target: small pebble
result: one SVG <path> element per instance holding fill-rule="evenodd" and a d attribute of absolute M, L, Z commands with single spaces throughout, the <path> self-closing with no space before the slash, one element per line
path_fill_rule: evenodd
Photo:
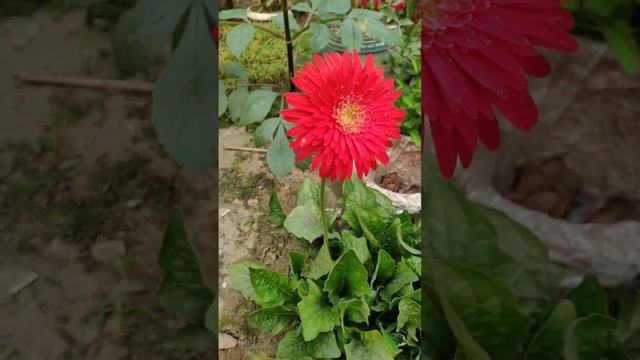
<path fill-rule="evenodd" d="M 234 337 L 225 333 L 220 333 L 219 338 L 219 349 L 222 350 L 231 349 L 236 347 L 238 342 L 237 341 Z"/>
<path fill-rule="evenodd" d="M 127 207 L 131 209 L 137 208 L 138 206 L 142 204 L 142 199 L 136 198 L 138 199 L 133 199 L 126 202 L 125 205 Z"/>

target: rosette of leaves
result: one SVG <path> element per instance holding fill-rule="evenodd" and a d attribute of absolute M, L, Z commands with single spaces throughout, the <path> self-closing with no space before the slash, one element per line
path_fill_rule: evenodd
<path fill-rule="evenodd" d="M 284 334 L 276 350 L 277 359 L 412 359 L 420 359 L 421 311 L 420 271 L 421 265 L 418 248 L 420 241 L 420 221 L 406 213 L 398 214 L 387 198 L 358 181 L 348 181 L 344 185 L 340 201 L 343 211 L 332 210 L 325 212 L 331 227 L 328 243 L 314 252 L 293 252 L 289 254 L 290 266 L 287 272 L 277 272 L 267 269 L 264 265 L 249 261 L 241 261 L 231 265 L 229 271 L 232 286 L 258 305 L 259 309 L 249 314 L 247 320 L 257 328 L 275 335 Z M 316 180 L 306 179 L 300 189 L 296 206 L 289 214 L 285 214 L 275 193 L 271 196 L 269 216 L 279 230 L 287 232 L 309 244 L 322 237 L 322 213 L 319 206 L 320 191 Z"/>
<path fill-rule="evenodd" d="M 608 297 L 595 276 L 587 275 L 577 287 L 568 290 L 560 288 L 559 283 L 562 273 L 548 258 L 546 250 L 533 233 L 501 212 L 467 201 L 455 185 L 442 179 L 433 158 L 426 155 L 423 167 L 423 263 L 422 306 L 423 324 L 422 351 L 432 360 L 468 359 L 489 360 L 591 360 L 600 359 L 619 360 L 640 358 L 640 299 L 634 290 L 618 290 L 620 296 Z"/>
<path fill-rule="evenodd" d="M 623 69 L 630 74 L 637 74 L 640 69 L 640 0 L 570 0 L 565 2 L 565 7 L 573 12 L 576 22 L 576 32 L 581 34 L 606 40 L 616 55 Z"/>
<path fill-rule="evenodd" d="M 225 64 L 223 75 L 225 79 L 218 81 L 218 116 L 228 116 L 233 124 L 255 126 L 255 141 L 258 146 L 268 145 L 267 162 L 271 171 L 279 177 L 289 174 L 296 164 L 295 157 L 289 146 L 289 140 L 285 133 L 288 126 L 278 114 L 282 107 L 282 95 L 286 89 L 278 84 L 267 84 L 253 85 L 249 82 L 247 70 L 238 61 Z M 350 0 L 319 0 L 310 2 L 297 2 L 288 14 L 294 48 L 310 49 L 313 54 L 323 52 L 329 43 L 332 35 L 330 27 L 339 27 L 342 32 L 342 40 L 347 49 L 361 49 L 364 35 L 357 23 L 367 23 L 369 36 L 393 46 L 399 42 L 398 34 L 384 25 L 382 21 L 383 14 L 365 9 L 352 9 Z M 284 40 L 284 18 L 282 14 L 273 18 L 268 25 L 255 24 L 248 19 L 245 9 L 233 9 L 219 12 L 220 23 L 234 27 L 225 35 L 225 42 L 230 52 L 239 60 L 259 30 Z M 293 13 L 306 14 L 305 23 L 299 25 Z M 287 67 L 287 63 L 282 63 L 283 70 Z M 299 165 L 304 168 L 306 163 Z"/>

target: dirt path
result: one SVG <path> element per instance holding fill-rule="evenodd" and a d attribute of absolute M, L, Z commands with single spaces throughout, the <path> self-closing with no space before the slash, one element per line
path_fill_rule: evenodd
<path fill-rule="evenodd" d="M 273 188 L 277 191 L 285 211 L 289 211 L 294 207 L 298 186 L 304 177 L 310 175 L 296 169 L 289 175 L 280 179 L 275 178 L 267 168 L 264 154 L 249 153 L 225 150 L 223 146 L 244 147 L 254 147 L 252 136 L 240 128 L 227 128 L 220 131 L 220 217 L 219 221 L 220 231 L 220 271 L 219 275 L 220 295 L 220 330 L 232 336 L 239 341 L 237 348 L 221 351 L 220 360 L 251 359 L 251 354 L 273 356 L 279 339 L 256 329 L 245 321 L 245 315 L 258 308 L 247 301 L 229 285 L 228 266 L 235 261 L 246 259 L 259 261 L 276 270 L 284 270 L 288 265 L 288 252 L 295 249 L 300 250 L 295 240 L 289 236 L 272 233 L 272 227 L 267 218 L 269 197 Z"/>

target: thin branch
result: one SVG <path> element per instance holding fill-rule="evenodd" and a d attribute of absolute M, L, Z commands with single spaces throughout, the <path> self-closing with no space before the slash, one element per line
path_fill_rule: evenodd
<path fill-rule="evenodd" d="M 239 147 L 225 146 L 224 149 L 226 150 L 239 151 L 257 153 L 267 153 L 268 150 L 264 149 L 255 148 Z"/>
<path fill-rule="evenodd" d="M 16 74 L 15 77 L 21 83 L 37 85 L 63 86 L 98 90 L 103 90 L 117 92 L 132 92 L 148 94 L 153 92 L 154 88 L 154 84 L 149 82 L 137 81 L 128 81 L 112 79 L 60 76 L 21 74 Z"/>
<path fill-rule="evenodd" d="M 276 36 L 277 38 L 284 39 L 284 36 L 281 34 L 271 30 L 264 27 L 253 24 L 252 25 L 253 27 L 271 34 L 272 35 Z M 227 21 L 220 21 L 220 24 L 233 25 L 237 25 L 242 23 L 237 22 Z"/>

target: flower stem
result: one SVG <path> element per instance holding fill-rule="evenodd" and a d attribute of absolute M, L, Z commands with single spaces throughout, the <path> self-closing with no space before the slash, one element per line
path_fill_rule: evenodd
<path fill-rule="evenodd" d="M 326 216 L 325 193 L 325 177 L 321 178 L 320 193 L 320 207 L 322 220 L 323 230 L 323 244 L 328 245 L 328 225 Z"/>
<path fill-rule="evenodd" d="M 293 46 L 292 42 L 290 24 L 289 26 L 288 5 L 287 0 L 281 0 L 282 5 L 282 9 L 284 24 L 285 36 L 287 52 L 288 68 L 289 76 L 290 92 L 295 92 L 295 87 L 292 81 L 294 74 Z"/>

